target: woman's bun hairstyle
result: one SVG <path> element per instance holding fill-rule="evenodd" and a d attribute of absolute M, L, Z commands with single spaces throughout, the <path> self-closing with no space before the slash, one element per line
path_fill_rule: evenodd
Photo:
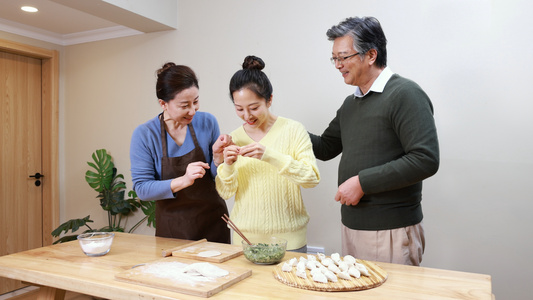
<path fill-rule="evenodd" d="M 264 61 L 260 58 L 255 56 L 247 56 L 244 60 L 242 67 L 243 69 L 256 70 L 260 70 L 264 69 L 265 65 Z"/>
<path fill-rule="evenodd" d="M 271 99 L 273 88 L 267 76 L 263 71 L 265 64 L 261 58 L 251 55 L 245 57 L 244 61 L 242 65 L 242 69 L 237 71 L 231 78 L 229 88 L 230 92 L 230 96 L 233 102 L 233 93 L 242 89 L 245 88 L 250 90 L 260 97 L 265 99 L 267 102 Z"/>

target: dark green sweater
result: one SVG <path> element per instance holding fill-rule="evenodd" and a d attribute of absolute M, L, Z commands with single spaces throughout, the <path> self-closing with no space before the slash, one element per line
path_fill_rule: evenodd
<path fill-rule="evenodd" d="M 424 91 L 414 82 L 394 74 L 387 83 L 382 93 L 371 92 L 359 99 L 353 95 L 347 97 L 328 127 L 321 136 L 310 134 L 315 155 L 319 160 L 329 160 L 342 153 L 338 171 L 338 185 L 358 174 L 364 194 L 357 206 L 341 205 L 342 224 L 352 229 L 363 230 L 380 230 L 404 227 L 419 223 L 423 217 L 421 205 L 422 180 L 431 176 L 437 172 L 439 164 L 439 148 L 431 101 Z"/>

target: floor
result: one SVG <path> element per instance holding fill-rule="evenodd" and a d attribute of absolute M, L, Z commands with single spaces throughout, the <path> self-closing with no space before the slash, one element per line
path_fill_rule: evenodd
<path fill-rule="evenodd" d="M 24 288 L 6 294 L 0 295 L 0 300 L 32 300 L 36 298 L 36 294 L 38 291 L 38 287 L 31 286 Z M 67 291 L 64 300 L 102 300 L 102 298 L 99 298 L 81 294 L 76 293 Z"/>
<path fill-rule="evenodd" d="M 13 297 L 21 295 L 32 291 L 35 291 L 39 288 L 35 287 L 30 287 L 23 288 L 12 292 L 1 295 L 0 296 L 0 300 L 12 299 Z"/>

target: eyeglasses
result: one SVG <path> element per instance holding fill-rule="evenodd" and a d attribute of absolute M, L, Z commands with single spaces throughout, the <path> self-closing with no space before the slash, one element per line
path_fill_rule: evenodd
<path fill-rule="evenodd" d="M 334 65 L 338 62 L 339 63 L 343 63 L 346 59 L 350 58 L 359 54 L 359 52 L 356 53 L 348 56 L 340 57 L 331 57 L 330 60 L 333 65 Z"/>

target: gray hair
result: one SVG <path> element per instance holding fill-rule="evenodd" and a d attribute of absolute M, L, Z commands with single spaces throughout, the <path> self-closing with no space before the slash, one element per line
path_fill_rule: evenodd
<path fill-rule="evenodd" d="M 351 36 L 354 42 L 353 45 L 354 49 L 361 54 L 364 54 L 371 49 L 375 49 L 378 54 L 376 60 L 376 65 L 379 67 L 385 67 L 387 64 L 387 52 L 386 48 L 387 40 L 380 24 L 376 18 L 372 17 L 350 17 L 341 22 L 337 25 L 331 27 L 326 33 L 328 40 L 333 41 L 337 38 L 345 36 Z"/>

